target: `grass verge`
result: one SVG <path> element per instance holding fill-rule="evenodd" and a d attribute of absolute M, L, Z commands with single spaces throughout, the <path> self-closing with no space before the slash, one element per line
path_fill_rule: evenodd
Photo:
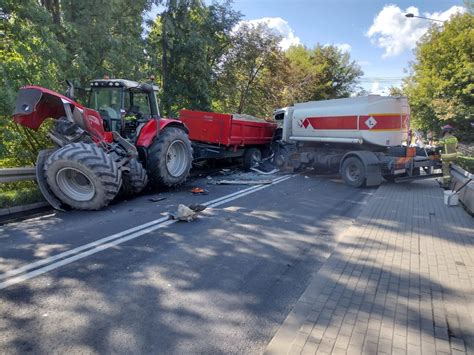
<path fill-rule="evenodd" d="M 27 184 L 23 182 L 22 185 L 24 186 L 8 186 L 13 184 L 0 184 L 0 209 L 12 207 L 45 201 L 41 193 L 36 184 L 32 182 Z"/>
<path fill-rule="evenodd" d="M 455 163 L 467 171 L 471 173 L 474 173 L 474 157 L 461 156 L 456 159 Z"/>

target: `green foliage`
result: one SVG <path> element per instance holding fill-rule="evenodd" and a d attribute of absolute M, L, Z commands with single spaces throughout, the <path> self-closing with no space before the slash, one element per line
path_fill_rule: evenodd
<path fill-rule="evenodd" d="M 473 174 L 474 174 L 474 157 L 461 156 L 456 159 L 455 163 L 467 171 Z"/>
<path fill-rule="evenodd" d="M 179 109 L 183 108 L 209 110 L 211 102 L 211 89 L 215 68 L 230 42 L 230 32 L 240 17 L 240 14 L 232 10 L 228 0 L 222 4 L 214 3 L 207 7 L 202 0 L 169 0 L 165 11 L 161 14 L 153 24 L 147 43 L 147 51 L 150 59 L 149 68 L 160 73 L 163 91 L 161 97 L 162 111 L 166 114 L 176 114 Z"/>
<path fill-rule="evenodd" d="M 86 86 L 91 79 L 98 78 L 108 75 L 112 77 L 119 77 L 126 76 L 137 80 L 142 78 L 141 68 L 144 62 L 144 41 L 142 37 L 143 27 L 143 15 L 150 7 L 153 1 L 147 0 L 136 0 L 132 1 L 120 0 L 99 1 L 95 0 L 61 0 L 62 17 L 56 31 L 57 36 L 66 47 L 68 65 L 63 68 L 65 77 L 74 78 L 81 86 Z"/>
<path fill-rule="evenodd" d="M 0 46 L 0 160 L 7 161 L 9 166 L 31 165 L 35 161 L 38 150 L 44 147 L 49 143 L 44 134 L 44 129 L 38 134 L 15 124 L 11 119 L 16 93 L 20 87 L 29 84 L 40 85 L 55 89 L 60 86 L 61 69 L 65 59 L 65 48 L 57 39 L 54 33 L 54 25 L 49 13 L 34 0 L 27 0 L 19 2 L 7 0 L 2 4 L 1 31 L 4 38 Z"/>
<path fill-rule="evenodd" d="M 309 49 L 301 45 L 292 47 L 285 53 L 290 62 L 290 84 L 287 89 L 288 95 L 288 103 L 316 100 L 321 100 L 348 97 L 356 88 L 357 79 L 364 73 L 355 62 L 351 60 L 349 54 L 341 50 L 334 46 L 323 46 L 318 44 L 314 49 Z"/>
<path fill-rule="evenodd" d="M 284 75 L 287 63 L 283 53 L 278 46 L 280 38 L 272 34 L 267 27 L 261 26 L 254 27 L 243 24 L 233 35 L 232 45 L 220 64 L 220 69 L 217 73 L 217 79 L 214 88 L 214 97 L 213 110 L 234 113 L 244 113 L 259 116 L 270 115 L 273 109 L 281 105 L 284 83 Z"/>
<path fill-rule="evenodd" d="M 404 84 L 404 91 L 408 96 L 412 112 L 412 123 L 415 128 L 427 130 L 439 130 L 442 125 L 449 123 L 456 127 L 457 133 L 461 139 L 473 141 L 474 137 L 470 123 L 473 119 L 474 89 L 474 16 L 468 12 L 453 17 L 441 27 L 433 25 L 427 34 L 421 40 L 416 50 L 416 59 L 412 66 L 412 73 Z"/>
<path fill-rule="evenodd" d="M 303 46 L 293 46 L 285 52 L 279 47 L 280 38 L 276 36 L 265 26 L 256 27 L 241 25 L 239 30 L 235 32 L 231 47 L 223 59 L 216 84 L 213 106 L 214 110 L 229 112 L 246 113 L 258 116 L 269 116 L 275 108 L 282 107 L 299 102 L 347 97 L 354 91 L 357 80 L 362 74 L 360 67 L 352 60 L 347 52 L 343 52 L 333 46 L 324 46 L 318 45 L 313 49 L 308 49 Z"/>
<path fill-rule="evenodd" d="M 37 186 L 33 183 L 25 184 L 24 183 L 20 185 L 18 183 L 14 184 L 4 184 L 0 192 L 0 209 L 38 202 L 44 201 L 43 197 Z"/>

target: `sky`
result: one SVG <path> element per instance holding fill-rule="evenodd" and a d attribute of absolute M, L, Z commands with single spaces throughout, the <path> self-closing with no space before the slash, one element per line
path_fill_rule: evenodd
<path fill-rule="evenodd" d="M 412 13 L 416 15 L 446 21 L 453 13 L 465 11 L 463 1 L 447 0 L 405 0 L 395 1 L 373 0 L 234 0 L 233 8 L 241 12 L 243 16 L 242 20 L 257 23 L 263 22 L 284 38 L 280 44 L 283 50 L 292 44 L 302 44 L 310 48 L 319 43 L 323 45 L 331 44 L 349 52 L 352 59 L 360 65 L 364 73 L 359 85 L 371 93 L 378 94 L 387 94 L 388 87 L 401 85 L 402 78 L 406 76 L 410 61 L 414 59 L 413 50 L 418 40 L 432 24 L 442 25 L 442 23 L 421 19 L 404 17 L 404 13 Z"/>

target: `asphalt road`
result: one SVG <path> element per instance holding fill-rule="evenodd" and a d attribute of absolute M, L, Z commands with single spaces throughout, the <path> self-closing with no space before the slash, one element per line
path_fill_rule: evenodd
<path fill-rule="evenodd" d="M 335 237 L 347 228 L 374 190 L 349 188 L 336 178 L 298 175 L 264 187 L 222 186 L 205 185 L 207 179 L 194 179 L 179 190 L 160 193 L 166 200 L 155 202 L 149 200 L 158 195 L 145 195 L 130 201 L 119 202 L 100 212 L 58 212 L 53 215 L 0 226 L 0 352 L 5 353 L 70 353 L 235 353 L 256 354 L 261 353 L 306 287 L 313 273 L 317 271 L 334 247 Z M 177 204 L 203 203 L 213 200 L 215 204 L 194 222 L 168 222 L 162 213 L 176 209 Z M 204 185 L 209 191 L 209 195 L 191 195 L 189 188 Z"/>

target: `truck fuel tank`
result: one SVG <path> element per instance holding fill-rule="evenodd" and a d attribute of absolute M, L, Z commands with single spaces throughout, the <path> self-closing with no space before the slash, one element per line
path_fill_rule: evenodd
<path fill-rule="evenodd" d="M 298 103 L 291 107 L 283 108 L 275 111 L 274 116 L 277 121 L 283 120 L 283 140 L 289 142 L 318 142 L 333 143 L 366 144 L 384 147 L 399 146 L 407 137 L 409 126 L 409 120 L 410 110 L 406 97 L 385 97 L 377 95 L 370 95 L 363 97 L 358 97 Z"/>

